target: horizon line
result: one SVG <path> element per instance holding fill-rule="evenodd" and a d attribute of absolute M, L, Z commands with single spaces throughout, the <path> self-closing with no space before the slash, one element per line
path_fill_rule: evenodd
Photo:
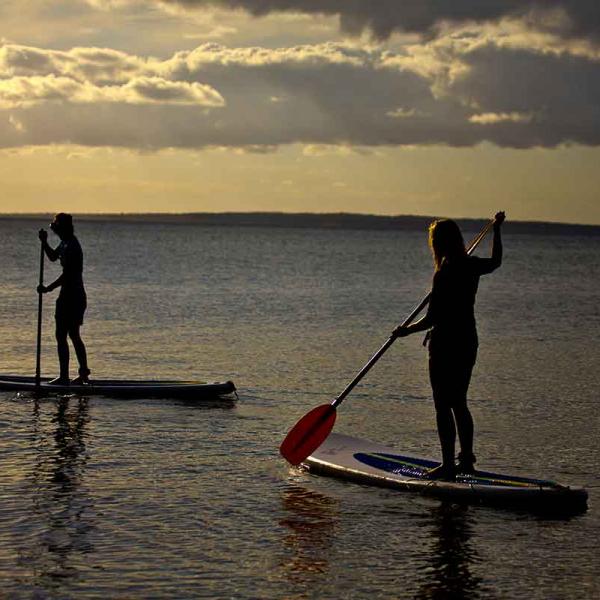
<path fill-rule="evenodd" d="M 397 214 L 393 215 L 385 214 L 338 211 L 334 212 L 295 212 L 273 211 L 179 211 L 175 212 L 165 211 L 149 211 L 147 212 L 72 212 L 73 216 L 80 218 L 124 218 L 147 217 L 157 218 L 164 217 L 173 217 L 206 216 L 211 217 L 226 216 L 270 216 L 293 217 L 346 217 L 373 218 L 384 220 L 405 219 L 426 219 L 449 218 L 458 221 L 482 221 L 491 220 L 491 217 L 447 217 L 439 215 L 415 214 Z M 587 223 L 549 220 L 522 219 L 509 219 L 507 223 L 534 224 L 544 224 L 583 227 L 600 227 L 600 223 Z M 52 216 L 57 213 L 53 211 L 45 212 L 0 212 L 0 218 L 31 218 Z"/>

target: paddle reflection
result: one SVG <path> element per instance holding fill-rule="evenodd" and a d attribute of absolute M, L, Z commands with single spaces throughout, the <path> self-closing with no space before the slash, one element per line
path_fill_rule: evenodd
<path fill-rule="evenodd" d="M 42 421 L 49 405 L 45 403 L 42 408 L 36 400 L 34 408 L 34 440 L 36 447 L 36 459 L 32 473 L 33 492 L 32 523 L 35 527 L 36 544 L 32 545 L 29 556 L 23 556 L 23 565 L 32 569 L 35 585 L 45 590 L 53 590 L 63 585 L 76 575 L 79 555 L 88 553 L 94 550 L 88 536 L 94 525 L 90 515 L 91 502 L 83 484 L 87 458 L 85 442 L 86 428 L 90 419 L 87 399 L 77 399 L 59 398 L 56 403 L 56 413 L 49 423 Z"/>
<path fill-rule="evenodd" d="M 338 501 L 318 493 L 296 485 L 286 488 L 282 494 L 282 506 L 287 516 L 281 520 L 280 524 L 287 528 L 288 532 L 284 539 L 284 545 L 291 556 L 281 565 L 287 579 L 296 583 L 307 583 L 315 577 L 327 573 L 329 569 L 329 556 L 334 537 L 335 530 L 339 521 L 338 512 Z"/>
<path fill-rule="evenodd" d="M 483 590 L 481 578 L 472 574 L 471 568 L 479 559 L 471 541 L 473 530 L 472 510 L 468 506 L 443 503 L 431 511 L 432 520 L 431 543 L 426 549 L 427 556 L 425 562 L 430 565 L 427 578 L 415 596 L 419 600 L 463 599 L 491 598 L 489 589 Z"/>

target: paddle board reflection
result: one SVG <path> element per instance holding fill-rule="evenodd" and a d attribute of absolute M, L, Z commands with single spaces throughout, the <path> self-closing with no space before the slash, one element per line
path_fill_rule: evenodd
<path fill-rule="evenodd" d="M 416 600 L 461 599 L 493 598 L 488 589 L 482 590 L 482 579 L 471 572 L 472 567 L 479 559 L 472 543 L 472 510 L 465 506 L 443 502 L 431 510 L 431 535 L 423 538 L 431 541 L 424 550 L 425 554 L 423 563 L 431 566 L 425 573 L 429 576 L 415 595 Z"/>
<path fill-rule="evenodd" d="M 284 540 L 284 545 L 289 557 L 281 564 L 287 580 L 300 584 L 308 584 L 316 577 L 326 574 L 329 570 L 329 557 L 334 538 L 334 534 L 339 521 L 338 512 L 339 504 L 337 500 L 297 485 L 292 485 L 284 490 L 282 494 L 282 506 L 287 516 L 279 522 L 288 530 Z"/>
<path fill-rule="evenodd" d="M 89 417 L 88 400 L 61 398 L 56 402 L 56 413 L 49 422 L 46 417 L 47 411 L 40 411 L 39 401 L 34 402 L 34 439 L 37 455 L 31 478 L 33 504 L 31 508 L 30 526 L 32 535 L 38 539 L 36 544 L 28 544 L 29 549 L 27 555 L 21 554 L 23 567 L 31 569 L 36 587 L 49 592 L 56 589 L 63 589 L 65 584 L 77 575 L 76 564 L 82 561 L 81 556 L 94 551 L 89 536 L 95 526 L 90 515 L 91 501 L 85 491 L 84 476 L 88 458 L 85 441 Z"/>

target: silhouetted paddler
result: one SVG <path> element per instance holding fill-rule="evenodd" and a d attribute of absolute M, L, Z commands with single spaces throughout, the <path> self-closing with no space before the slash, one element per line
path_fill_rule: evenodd
<path fill-rule="evenodd" d="M 55 318 L 56 322 L 56 336 L 60 370 L 60 375 L 49 383 L 60 385 L 69 385 L 69 351 L 67 336 L 71 339 L 79 364 L 79 375 L 72 383 L 80 384 L 87 383 L 90 372 L 88 367 L 86 349 L 80 335 L 80 328 L 83 323 L 84 314 L 87 306 L 87 299 L 82 277 L 83 267 L 83 253 L 79 242 L 74 233 L 74 229 L 71 215 L 64 213 L 58 213 L 50 225 L 51 230 L 60 238 L 61 242 L 57 248 L 50 247 L 47 241 L 47 232 L 41 228 L 39 232 L 39 238 L 43 245 L 44 251 L 49 260 L 53 261 L 60 260 L 63 271 L 59 278 L 47 286 L 38 285 L 38 293 L 46 293 L 60 287 L 60 292 L 56 302 Z"/>
<path fill-rule="evenodd" d="M 427 475 L 431 478 L 453 480 L 457 471 L 461 473 L 473 473 L 476 458 L 473 452 L 473 420 L 467 405 L 467 393 L 477 352 L 478 342 L 474 312 L 475 299 L 480 276 L 492 272 L 502 264 L 501 226 L 505 217 L 502 211 L 495 215 L 493 229 L 494 233 L 491 258 L 480 258 L 467 255 L 462 235 L 458 226 L 454 221 L 447 219 L 434 221 L 429 228 L 429 242 L 433 254 L 435 266 L 431 296 L 427 313 L 422 319 L 406 327 L 396 327 L 394 335 L 401 337 L 428 329 L 427 339 L 429 348 L 429 371 L 436 413 L 437 426 L 442 450 L 442 464 Z M 454 461 L 456 435 L 457 429 L 461 448 L 457 466 Z"/>

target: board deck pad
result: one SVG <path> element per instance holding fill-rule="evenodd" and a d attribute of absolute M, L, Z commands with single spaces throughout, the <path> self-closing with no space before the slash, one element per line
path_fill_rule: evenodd
<path fill-rule="evenodd" d="M 425 474 L 430 470 L 440 465 L 441 463 L 431 460 L 386 453 L 359 453 L 354 454 L 354 458 L 358 461 L 379 470 L 411 478 L 425 479 Z M 484 471 L 475 471 L 475 474 L 457 474 L 456 481 L 460 483 L 483 485 L 497 485 L 513 487 L 537 488 L 543 486 L 551 487 L 560 485 L 553 481 L 498 474 Z"/>

